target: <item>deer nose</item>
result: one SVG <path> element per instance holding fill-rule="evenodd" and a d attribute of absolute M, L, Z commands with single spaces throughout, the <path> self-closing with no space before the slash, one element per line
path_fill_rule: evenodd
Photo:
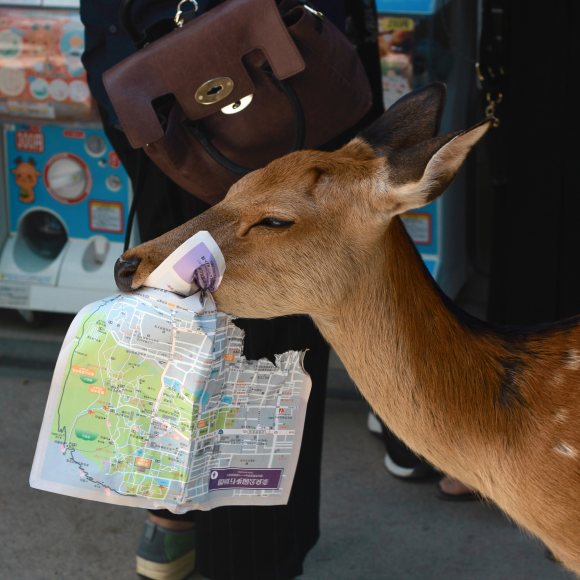
<path fill-rule="evenodd" d="M 114 275 L 117 286 L 121 291 L 128 292 L 132 290 L 132 283 L 133 277 L 137 270 L 141 260 L 139 257 L 135 256 L 127 259 L 119 258 L 116 263 L 114 269 Z"/>

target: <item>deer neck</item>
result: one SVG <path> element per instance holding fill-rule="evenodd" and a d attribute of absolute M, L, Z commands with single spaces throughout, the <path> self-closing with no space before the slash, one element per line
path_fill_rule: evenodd
<path fill-rule="evenodd" d="M 485 453 L 491 439 L 499 435 L 504 426 L 498 412 L 498 392 L 502 369 L 501 363 L 502 349 L 481 322 L 476 330 L 451 310 L 431 279 L 399 219 L 394 219 L 387 232 L 384 251 L 357 284 L 358 292 L 352 294 L 328 315 L 314 317 L 321 331 L 340 357 L 353 380 L 370 405 L 390 428 L 420 454 L 448 472 L 482 486 L 462 471 L 468 457 Z M 452 448 L 456 456 L 450 457 Z"/>

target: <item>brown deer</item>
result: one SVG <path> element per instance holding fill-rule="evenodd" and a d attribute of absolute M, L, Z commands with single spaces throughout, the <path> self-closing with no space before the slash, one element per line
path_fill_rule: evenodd
<path fill-rule="evenodd" d="M 444 86 L 435 84 L 405 96 L 356 138 L 335 152 L 303 151 L 290 154 L 240 179 L 218 205 L 169 233 L 127 251 L 116 265 L 117 283 L 122 290 L 137 289 L 156 266 L 196 231 L 208 230 L 222 249 L 228 269 L 215 297 L 220 309 L 241 317 L 267 318 L 293 314 L 309 314 L 338 354 L 358 388 L 381 419 L 416 452 L 447 473 L 474 488 L 501 507 L 517 523 L 541 539 L 566 566 L 580 575 L 580 317 L 535 329 L 495 328 L 458 311 L 434 285 L 397 215 L 426 204 L 442 193 L 475 143 L 486 133 L 492 122 L 484 121 L 469 130 L 436 136 L 445 98 Z"/>

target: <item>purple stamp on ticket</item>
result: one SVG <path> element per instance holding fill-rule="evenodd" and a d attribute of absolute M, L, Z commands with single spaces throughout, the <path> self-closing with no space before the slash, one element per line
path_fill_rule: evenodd
<path fill-rule="evenodd" d="M 174 264 L 173 269 L 183 281 L 190 283 L 194 282 L 200 289 L 212 292 L 216 290 L 221 280 L 218 264 L 215 258 L 205 243 L 201 242 L 183 256 Z"/>
<path fill-rule="evenodd" d="M 279 489 L 282 476 L 284 470 L 280 468 L 253 468 L 249 469 L 239 468 L 218 468 L 210 471 L 209 491 L 216 491 L 222 489 L 271 489 L 269 490 Z"/>

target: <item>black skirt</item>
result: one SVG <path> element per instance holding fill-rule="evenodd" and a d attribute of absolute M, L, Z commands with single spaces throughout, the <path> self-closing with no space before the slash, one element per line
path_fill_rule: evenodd
<path fill-rule="evenodd" d="M 307 410 L 303 440 L 294 482 L 288 504 L 284 506 L 260 507 L 222 507 L 206 512 L 192 512 L 179 516 L 166 511 L 155 511 L 156 515 L 176 519 L 195 520 L 197 533 L 197 570 L 204 576 L 213 580 L 284 580 L 300 575 L 304 558 L 315 543 L 319 535 L 319 508 L 322 437 L 329 348 L 308 317 L 297 316 L 266 320 L 241 320 L 235 321 L 246 333 L 244 354 L 251 359 L 266 357 L 273 359 L 274 355 L 289 350 L 308 350 L 304 365 L 311 376 L 313 384 Z M 194 217 L 208 208 L 205 204 L 182 190 L 169 179 L 140 151 L 132 150 L 123 133 L 108 126 L 105 130 L 134 184 L 138 181 L 137 173 L 143 172 L 139 181 L 143 184 L 137 209 L 139 229 L 143 242 L 156 237 Z"/>

